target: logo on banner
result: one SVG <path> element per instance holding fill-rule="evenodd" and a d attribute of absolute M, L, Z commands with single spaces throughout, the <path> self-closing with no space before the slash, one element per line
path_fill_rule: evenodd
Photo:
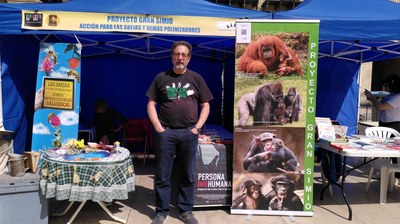
<path fill-rule="evenodd" d="M 235 32 L 236 25 L 235 22 L 230 21 L 228 22 L 217 22 L 217 31 L 222 32 L 227 32 L 232 33 L 230 32 Z"/>
<path fill-rule="evenodd" d="M 49 15 L 48 24 L 50 26 L 57 26 L 59 21 L 59 19 L 57 15 L 51 14 L 53 15 Z"/>
<path fill-rule="evenodd" d="M 41 27 L 43 23 L 43 14 L 41 13 L 25 13 L 24 22 L 25 26 L 37 27 Z"/>

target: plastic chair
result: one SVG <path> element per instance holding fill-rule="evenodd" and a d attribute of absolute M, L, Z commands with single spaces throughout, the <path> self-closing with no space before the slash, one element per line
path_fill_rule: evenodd
<path fill-rule="evenodd" d="M 143 119 L 128 119 L 123 129 L 122 146 L 127 148 L 132 147 L 133 149 L 134 145 L 135 145 L 139 143 L 143 143 L 144 147 L 142 152 L 131 152 L 134 150 L 130 149 L 131 153 L 132 156 L 137 158 L 139 155 L 143 155 L 143 163 L 145 166 L 146 159 L 148 156 L 148 150 L 150 141 L 151 125 L 149 119 L 141 118 Z"/>
<path fill-rule="evenodd" d="M 395 172 L 400 172 L 400 168 L 399 164 L 392 164 L 390 158 L 386 158 L 380 159 L 374 161 L 371 165 L 366 188 L 366 193 L 369 189 L 370 183 L 374 170 L 375 169 L 381 169 L 380 179 L 381 177 L 380 183 L 380 203 L 385 205 L 387 197 L 387 191 L 391 192 L 393 191 L 393 187 L 395 183 L 395 178 L 394 176 Z M 368 127 L 365 131 L 366 136 L 375 136 L 384 138 L 399 137 L 400 133 L 394 129 L 386 127 Z"/>

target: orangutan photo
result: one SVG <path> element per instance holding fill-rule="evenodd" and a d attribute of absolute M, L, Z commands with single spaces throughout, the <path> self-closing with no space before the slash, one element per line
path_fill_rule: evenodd
<path fill-rule="evenodd" d="M 283 40 L 280 37 L 271 35 L 264 35 L 247 45 L 246 49 L 239 59 L 238 66 L 237 70 L 246 73 L 252 73 L 259 74 L 260 77 L 268 76 L 268 73 L 273 72 L 279 76 L 285 76 L 294 74 L 300 76 L 304 75 L 304 71 L 302 68 L 301 64 L 295 51 L 287 46 Z"/>

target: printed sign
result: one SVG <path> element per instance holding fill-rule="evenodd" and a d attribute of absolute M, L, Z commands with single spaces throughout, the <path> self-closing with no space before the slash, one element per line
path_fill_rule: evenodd
<path fill-rule="evenodd" d="M 313 173 L 315 130 L 315 111 L 318 46 L 318 21 L 265 21 L 237 20 L 235 93 L 234 112 L 234 133 L 232 199 L 231 214 L 292 215 L 313 216 Z"/>
<path fill-rule="evenodd" d="M 43 108 L 52 108 L 57 109 L 74 110 L 74 90 L 75 84 L 74 80 L 70 79 L 52 78 L 44 78 L 43 93 Z"/>
<path fill-rule="evenodd" d="M 81 48 L 80 44 L 66 43 L 42 43 L 40 46 L 37 80 L 35 98 L 35 109 L 32 134 L 32 141 L 31 150 L 36 151 L 59 148 L 66 144 L 71 139 L 76 139 L 78 133 L 80 100 L 80 86 Z"/>
<path fill-rule="evenodd" d="M 231 162 L 231 150 L 227 150 L 226 146 L 222 144 L 199 144 L 197 152 L 195 173 L 196 175 L 195 200 L 194 207 L 211 206 L 229 206 L 231 202 L 232 176 Z"/>
<path fill-rule="evenodd" d="M 235 36 L 235 20 L 230 18 L 201 17 L 185 16 L 159 15 L 121 14 L 95 13 L 70 12 L 52 11 L 32 11 L 22 10 L 22 21 L 21 28 L 33 30 L 69 30 L 85 32 L 91 32 L 95 31 L 102 32 L 131 32 L 169 34 L 204 35 L 223 36 Z"/>

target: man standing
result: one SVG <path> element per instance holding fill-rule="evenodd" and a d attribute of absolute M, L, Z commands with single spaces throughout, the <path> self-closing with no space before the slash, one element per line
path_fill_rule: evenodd
<path fill-rule="evenodd" d="M 210 111 L 209 101 L 214 98 L 202 77 L 197 73 L 188 69 L 187 66 L 191 58 L 192 50 L 191 44 L 185 41 L 177 41 L 172 46 L 171 52 L 173 68 L 170 70 L 162 72 L 156 76 L 146 94 L 149 98 L 147 106 L 147 113 L 156 131 L 155 137 L 156 155 L 157 165 L 155 177 L 156 216 L 153 220 L 152 224 L 162 224 L 167 217 L 170 210 L 169 206 L 171 194 L 171 173 L 174 159 L 176 158 L 178 167 L 180 171 L 178 202 L 179 216 L 185 223 L 192 224 L 197 224 L 198 222 L 192 213 L 194 201 L 194 193 L 195 181 L 194 170 L 196 158 L 196 151 L 198 143 L 198 135 L 208 116 Z M 200 115 L 198 115 L 198 102 L 201 106 Z M 156 107 L 158 102 L 160 105 L 158 113 Z"/>

